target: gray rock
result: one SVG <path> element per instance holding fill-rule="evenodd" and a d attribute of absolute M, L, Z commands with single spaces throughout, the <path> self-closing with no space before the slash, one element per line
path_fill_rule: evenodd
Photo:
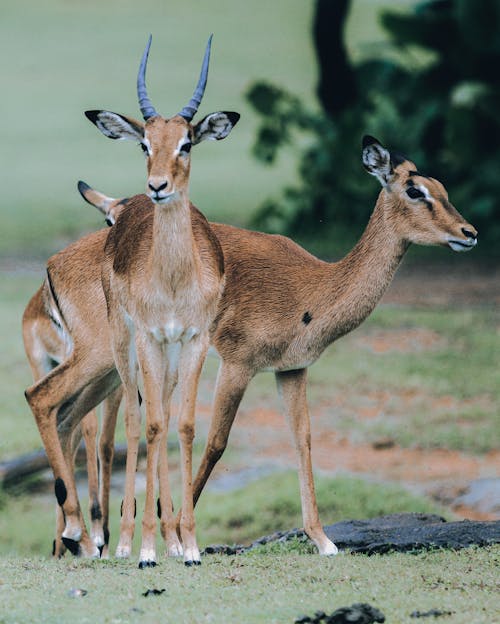
<path fill-rule="evenodd" d="M 396 551 L 407 552 L 437 548 L 458 549 L 474 545 L 485 546 L 500 543 L 500 521 L 472 521 L 446 522 L 444 518 L 433 514 L 404 513 L 385 516 L 368 520 L 357 520 L 345 521 L 324 527 L 326 534 L 341 550 L 348 550 L 353 553 L 380 554 Z M 279 541 L 287 541 L 295 538 L 308 539 L 303 530 L 296 529 L 286 532 L 278 532 L 258 539 L 248 546 L 240 545 L 218 545 L 206 547 L 204 554 L 220 553 L 232 555 L 242 553 L 263 544 Z"/>

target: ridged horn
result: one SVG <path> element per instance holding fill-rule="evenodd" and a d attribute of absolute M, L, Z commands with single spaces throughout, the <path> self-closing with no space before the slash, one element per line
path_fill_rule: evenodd
<path fill-rule="evenodd" d="M 210 59 L 211 43 L 213 35 L 210 35 L 207 44 L 204 56 L 201 70 L 199 80 L 193 95 L 188 104 L 177 114 L 184 118 L 188 122 L 192 120 L 197 111 L 202 99 L 205 90 L 208 74 L 209 61 Z"/>
<path fill-rule="evenodd" d="M 158 114 L 151 102 L 147 94 L 145 79 L 146 67 L 150 48 L 152 40 L 152 36 L 151 34 L 143 54 L 140 65 L 137 80 L 137 92 L 140 109 L 145 121 L 152 117 L 157 116 Z"/>

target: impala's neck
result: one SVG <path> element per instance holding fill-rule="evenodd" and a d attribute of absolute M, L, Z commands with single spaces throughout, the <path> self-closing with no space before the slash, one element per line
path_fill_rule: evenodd
<path fill-rule="evenodd" d="M 357 327 L 373 310 L 389 285 L 410 243 L 398 236 L 396 225 L 388 215 L 392 212 L 388 210 L 389 199 L 386 192 L 382 190 L 368 224 L 361 238 L 349 254 L 340 261 L 330 266 L 330 279 L 334 278 L 335 286 L 329 289 L 331 298 L 329 302 L 332 312 L 329 325 L 334 339 Z"/>
<path fill-rule="evenodd" d="M 186 193 L 180 195 L 167 204 L 163 205 L 156 204 L 154 209 L 153 236 L 150 258 L 150 274 L 153 281 L 164 285 L 170 284 L 174 290 L 186 283 L 191 282 L 198 265 L 198 256 L 192 230 L 190 204 Z"/>

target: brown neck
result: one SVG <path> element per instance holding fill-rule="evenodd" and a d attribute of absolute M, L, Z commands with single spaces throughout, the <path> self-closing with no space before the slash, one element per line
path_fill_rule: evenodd
<path fill-rule="evenodd" d="M 152 247 L 150 257 L 150 275 L 154 281 L 158 280 L 163 285 L 170 284 L 174 290 L 183 284 L 192 280 L 193 273 L 197 270 L 198 262 L 198 255 L 193 236 L 189 201 L 186 197 L 182 196 L 165 205 L 155 205 L 154 211 Z"/>
<path fill-rule="evenodd" d="M 401 239 L 388 215 L 386 204 L 388 200 L 386 194 L 383 190 L 379 196 L 374 211 L 362 236 L 356 245 L 343 259 L 329 266 L 329 279 L 334 281 L 334 288 L 329 288 L 330 297 L 329 306 L 332 312 L 328 324 L 333 333 L 332 340 L 346 333 L 359 325 L 373 310 L 389 285 L 409 245 L 407 241 Z"/>

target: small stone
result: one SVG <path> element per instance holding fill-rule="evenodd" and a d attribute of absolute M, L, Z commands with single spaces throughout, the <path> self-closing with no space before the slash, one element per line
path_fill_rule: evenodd
<path fill-rule="evenodd" d="M 79 598 L 84 596 L 88 594 L 87 590 L 82 589 L 78 588 L 71 588 L 68 592 L 68 596 L 72 598 Z"/>
<path fill-rule="evenodd" d="M 161 589 L 162 590 L 154 588 L 153 589 L 149 589 L 142 593 L 143 596 L 146 597 L 154 595 L 159 595 L 163 594 L 166 590 L 165 588 Z"/>

